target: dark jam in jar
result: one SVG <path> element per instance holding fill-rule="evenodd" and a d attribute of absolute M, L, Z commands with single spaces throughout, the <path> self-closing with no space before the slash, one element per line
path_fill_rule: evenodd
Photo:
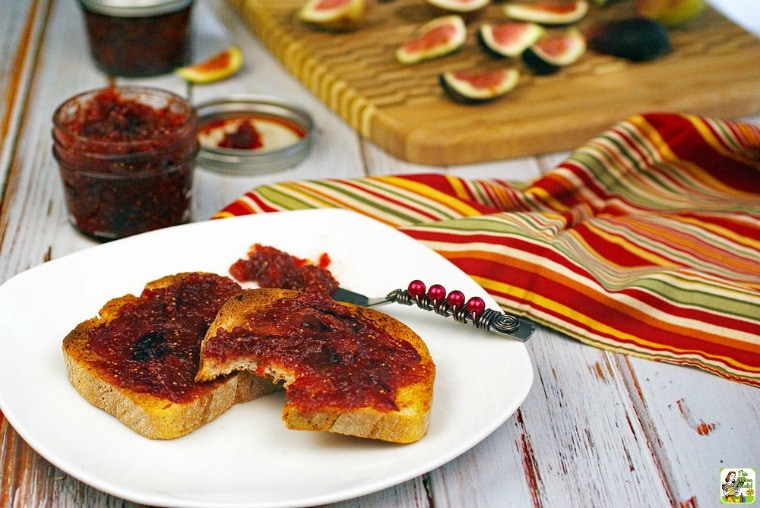
<path fill-rule="evenodd" d="M 192 0 L 145 0 L 138 2 L 131 0 L 80 0 L 87 30 L 92 58 L 101 69 L 112 75 L 135 77 L 153 76 L 168 73 L 186 64 L 189 58 L 189 38 Z"/>
<path fill-rule="evenodd" d="M 198 147 L 197 136 L 197 115 L 193 107 L 181 97 L 161 90 L 142 87 L 120 87 L 90 91 L 71 98 L 57 109 L 53 118 L 54 155 L 59 164 L 70 221 L 84 234 L 99 240 L 109 240 L 183 223 L 189 220 L 192 179 Z"/>

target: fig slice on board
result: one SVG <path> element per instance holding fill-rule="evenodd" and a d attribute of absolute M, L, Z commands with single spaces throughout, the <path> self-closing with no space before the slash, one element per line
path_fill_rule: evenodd
<path fill-rule="evenodd" d="M 396 56 L 398 61 L 405 64 L 412 64 L 450 54 L 460 48 L 465 42 L 467 35 L 466 26 L 462 17 L 458 15 L 446 15 L 432 20 L 422 25 L 409 40 L 396 50 Z"/>
<path fill-rule="evenodd" d="M 301 21 L 311 26 L 331 31 L 347 31 L 354 30 L 361 27 L 366 18 L 368 5 L 366 0 L 308 0 L 299 11 L 299 17 Z"/>
<path fill-rule="evenodd" d="M 575 28 L 564 30 L 549 32 L 542 37 L 522 54 L 523 61 L 535 74 L 544 75 L 556 73 L 563 67 L 573 64 L 585 53 L 587 46 L 585 37 Z"/>
<path fill-rule="evenodd" d="M 175 73 L 186 81 L 193 83 L 202 84 L 209 83 L 221 80 L 231 76 L 241 69 L 243 63 L 243 55 L 241 49 L 235 45 L 230 47 L 202 62 L 187 66 L 175 69 Z"/>
<path fill-rule="evenodd" d="M 439 82 L 446 93 L 456 101 L 469 104 L 489 102 L 505 95 L 516 87 L 519 81 L 520 74 L 515 68 L 493 70 L 476 70 L 448 71 L 439 75 Z"/>
<path fill-rule="evenodd" d="M 510 3 L 504 6 L 503 11 L 509 18 L 520 21 L 524 21 L 537 23 L 545 25 L 569 25 L 577 22 L 586 16 L 589 8 L 588 0 L 539 0 L 541 1 L 530 3 Z"/>
<path fill-rule="evenodd" d="M 474 17 L 481 13 L 491 2 L 491 0 L 425 0 L 427 4 L 433 7 L 436 11 L 444 13 L 459 14 L 465 17 L 470 18 Z"/>
<path fill-rule="evenodd" d="M 591 49 L 599 53 L 623 58 L 635 62 L 641 62 L 655 59 L 672 52 L 668 29 L 658 21 L 649 18 L 635 17 L 601 23 L 593 28 L 590 33 L 588 42 Z"/>
<path fill-rule="evenodd" d="M 514 57 L 518 56 L 529 47 L 535 43 L 545 32 L 544 28 L 535 23 L 515 21 L 495 24 L 487 23 L 482 24 L 478 29 L 477 38 L 481 47 L 485 49 L 488 53 L 498 57 Z"/>

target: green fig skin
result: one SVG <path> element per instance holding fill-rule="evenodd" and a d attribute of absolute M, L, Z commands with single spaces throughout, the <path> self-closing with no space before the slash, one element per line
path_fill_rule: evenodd
<path fill-rule="evenodd" d="M 644 62 L 664 56 L 672 51 L 672 47 L 667 28 L 659 22 L 652 19 L 641 17 L 631 18 L 603 23 L 596 28 L 589 38 L 589 47 L 596 52 L 626 59 L 633 62 Z"/>

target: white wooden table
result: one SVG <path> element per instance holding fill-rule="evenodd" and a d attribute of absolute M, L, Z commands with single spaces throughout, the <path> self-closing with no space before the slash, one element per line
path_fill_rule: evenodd
<path fill-rule="evenodd" d="M 541 328 L 527 345 L 536 373 L 533 389 L 516 414 L 476 447 L 441 468 L 385 491 L 341 503 L 346 506 L 714 506 L 719 504 L 720 467 L 760 467 L 760 390 L 690 369 L 641 360 L 588 347 Z M 0 144 L 0 282 L 41 263 L 95 245 L 67 224 L 61 185 L 51 152 L 50 117 L 56 105 L 77 92 L 106 85 L 108 81 L 90 62 L 79 8 L 74 0 L 0 0 Z M 198 56 L 209 55 L 233 42 L 243 48 L 247 67 L 232 79 L 210 85 L 190 87 L 173 75 L 138 80 L 142 83 L 172 90 L 198 101 L 238 92 L 266 93 L 286 97 L 309 109 L 318 125 L 317 142 L 310 157 L 297 167 L 276 173 L 247 177 L 222 176 L 199 168 L 195 178 L 193 220 L 204 220 L 252 186 L 276 180 L 391 174 L 434 171 L 466 177 L 494 177 L 519 180 L 531 179 L 549 170 L 567 154 L 560 154 L 455 167 L 418 166 L 395 159 L 361 138 L 281 68 L 222 0 L 198 0 L 193 41 Z M 0 414 L 0 506 L 131 506 L 87 486 L 54 467 L 32 450 Z M 735 12 L 745 26 L 760 34 L 760 5 L 754 0 L 724 0 L 726 12 Z M 748 120 L 760 124 L 760 115 Z"/>

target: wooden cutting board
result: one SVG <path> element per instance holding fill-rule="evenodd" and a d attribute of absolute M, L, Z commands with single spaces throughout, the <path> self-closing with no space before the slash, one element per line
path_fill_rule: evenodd
<path fill-rule="evenodd" d="M 729 118 L 751 115 L 760 111 L 760 40 L 711 9 L 683 27 L 671 30 L 672 53 L 655 61 L 635 64 L 588 50 L 578 62 L 552 76 L 535 76 L 518 60 L 500 60 L 487 56 L 477 44 L 475 32 L 479 23 L 507 21 L 502 9 L 505 2 L 494 2 L 478 20 L 468 22 L 468 41 L 456 54 L 410 66 L 396 62 L 395 51 L 419 26 L 437 15 L 421 0 L 371 1 L 372 9 L 364 27 L 354 32 L 335 34 L 311 29 L 298 21 L 297 12 L 304 0 L 228 0 L 256 35 L 293 75 L 362 135 L 400 159 L 416 163 L 435 165 L 470 163 L 573 149 L 619 121 L 639 112 L 666 111 Z M 443 70 L 493 68 L 513 65 L 521 71 L 521 83 L 507 96 L 486 105 L 461 105 L 449 100 L 438 84 L 438 76 Z M 592 6 L 587 17 L 576 25 L 584 33 L 598 21 L 634 16 L 632 1 L 622 0 L 605 7 Z"/>

